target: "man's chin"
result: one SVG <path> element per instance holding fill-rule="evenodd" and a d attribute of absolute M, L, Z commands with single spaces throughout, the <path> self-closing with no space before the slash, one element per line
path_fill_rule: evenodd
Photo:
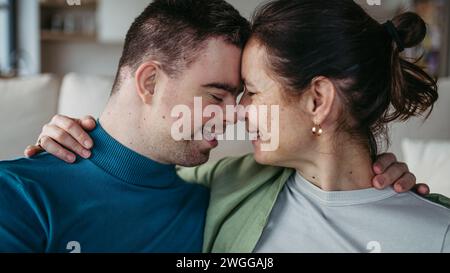
<path fill-rule="evenodd" d="M 210 157 L 210 153 L 212 149 L 208 147 L 199 147 L 197 146 L 185 154 L 177 159 L 177 165 L 187 167 L 193 167 L 201 165 L 207 162 L 209 162 L 208 161 Z"/>
<path fill-rule="evenodd" d="M 178 162 L 176 165 L 182 166 L 185 167 L 195 167 L 203 164 L 209 161 L 210 153 L 209 151 L 206 153 L 200 153 L 196 155 L 192 155 L 182 162 Z"/>
<path fill-rule="evenodd" d="M 182 149 L 180 149 L 176 155 L 172 158 L 176 165 L 187 167 L 193 167 L 201 165 L 209 161 L 211 151 L 216 147 L 218 143 L 214 142 L 216 141 L 209 142 L 205 140 L 200 141 L 195 141 L 185 142 L 186 146 Z"/>

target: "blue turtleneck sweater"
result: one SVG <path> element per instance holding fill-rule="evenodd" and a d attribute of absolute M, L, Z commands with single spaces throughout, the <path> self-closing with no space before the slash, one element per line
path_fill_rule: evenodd
<path fill-rule="evenodd" d="M 35 158 L 0 162 L 0 252 L 50 252 L 55 253 L 102 252 L 200 252 L 202 247 L 204 223 L 209 197 L 209 191 L 202 186 L 186 183 L 177 176 L 174 165 L 162 165 L 138 154 L 122 145 L 110 136 L 100 125 L 90 134 L 95 143 L 90 160 L 78 159 L 75 164 L 67 164 L 46 153 Z"/>

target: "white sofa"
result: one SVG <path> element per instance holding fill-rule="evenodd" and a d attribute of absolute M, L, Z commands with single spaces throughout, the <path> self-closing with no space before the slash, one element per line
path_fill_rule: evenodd
<path fill-rule="evenodd" d="M 81 117 L 88 114 L 98 117 L 107 102 L 113 81 L 112 77 L 87 76 L 72 74 L 68 74 L 61 80 L 52 75 L 43 75 L 27 78 L 7 80 L 0 80 L 0 124 L 1 128 L 0 141 L 0 160 L 9 159 L 21 156 L 24 149 L 27 145 L 34 143 L 42 127 L 54 114 L 58 113 L 75 117 Z M 423 145 L 430 143 L 434 148 L 428 151 L 440 151 L 445 154 L 450 154 L 449 146 L 441 141 L 450 141 L 450 79 L 441 79 L 440 84 L 440 98 L 430 119 L 424 125 L 420 119 L 413 119 L 405 123 L 398 123 L 391 126 L 391 133 L 392 145 L 390 150 L 396 153 L 400 159 L 406 160 L 418 177 L 419 181 L 424 181 L 450 197 L 450 167 L 445 169 L 444 164 L 437 165 L 433 168 L 419 168 L 429 162 L 434 152 L 428 152 L 427 161 L 423 162 L 422 154 L 415 150 L 424 151 Z M 248 142 L 240 141 L 224 142 L 212 153 L 212 160 L 216 160 L 225 156 L 246 154 L 251 151 L 251 146 Z M 402 150 L 402 143 L 408 139 L 413 139 L 405 146 L 406 154 Z M 436 147 L 435 140 L 439 140 L 444 144 L 441 149 Z M 446 174 L 434 180 L 436 172 Z M 443 181 L 442 177 L 446 177 L 449 181 Z M 442 161 L 443 156 L 439 155 L 439 160 Z"/>
<path fill-rule="evenodd" d="M 22 155 L 21 150 L 28 145 L 33 143 L 41 130 L 42 125 L 52 117 L 57 112 L 59 89 L 59 81 L 56 77 L 49 75 L 43 75 L 41 76 L 8 80 L 0 80 L 0 160 L 16 157 Z"/>

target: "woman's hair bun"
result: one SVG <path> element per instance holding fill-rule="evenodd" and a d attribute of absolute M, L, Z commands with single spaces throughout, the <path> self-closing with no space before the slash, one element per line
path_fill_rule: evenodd
<path fill-rule="evenodd" d="M 395 17 L 392 21 L 396 28 L 404 47 L 407 48 L 411 48 L 416 46 L 423 42 L 425 38 L 427 31 L 427 27 L 425 22 L 420 16 L 415 13 L 411 12 L 406 12 Z"/>

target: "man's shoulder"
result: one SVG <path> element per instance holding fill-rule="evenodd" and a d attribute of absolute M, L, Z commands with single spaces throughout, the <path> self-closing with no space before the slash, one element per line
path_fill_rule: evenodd
<path fill-rule="evenodd" d="M 47 153 L 43 153 L 32 158 L 20 158 L 12 160 L 0 161 L 0 182 L 5 180 L 12 181 L 10 180 L 23 182 L 29 180 L 37 180 L 35 179 L 51 175 L 58 171 L 58 168 L 62 168 L 66 164 L 62 161 Z"/>
<path fill-rule="evenodd" d="M 31 158 L 26 158 L 24 157 L 11 160 L 6 160 L 0 161 L 0 171 L 31 169 L 37 168 L 41 166 L 48 166 L 49 164 L 54 165 L 62 165 L 64 162 L 51 155 L 47 153 L 43 153 Z"/>

